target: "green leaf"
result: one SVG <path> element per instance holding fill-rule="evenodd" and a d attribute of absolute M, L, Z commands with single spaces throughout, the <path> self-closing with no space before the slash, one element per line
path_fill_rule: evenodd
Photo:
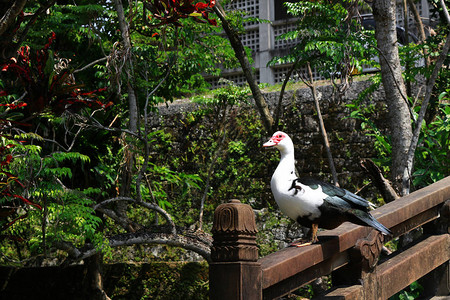
<path fill-rule="evenodd" d="M 45 64 L 44 70 L 44 74 L 45 74 L 49 76 L 51 75 L 54 69 L 54 58 L 53 51 L 49 49 L 48 52 L 48 56 L 47 60 Z"/>

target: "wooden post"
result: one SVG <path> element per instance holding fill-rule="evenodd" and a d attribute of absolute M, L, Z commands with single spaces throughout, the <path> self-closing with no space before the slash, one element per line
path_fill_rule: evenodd
<path fill-rule="evenodd" d="M 358 299 L 373 300 L 380 299 L 378 293 L 379 289 L 376 277 L 376 268 L 383 245 L 384 238 L 382 234 L 376 230 L 372 230 L 368 237 L 357 240 L 356 244 L 351 251 L 351 259 L 350 263 L 332 273 L 332 277 L 333 285 L 337 286 L 344 285 L 348 287 L 342 287 L 327 294 L 323 299 Z"/>
<path fill-rule="evenodd" d="M 424 288 L 424 292 L 422 296 L 446 296 L 450 294 L 450 261 L 447 262 L 435 269 L 419 280 L 419 282 Z M 424 233 L 433 234 L 446 234 L 450 233 L 450 200 L 447 200 L 443 205 L 440 210 L 440 218 L 434 221 L 427 224 L 423 227 Z"/>
<path fill-rule="evenodd" d="M 218 206 L 215 211 L 212 231 L 213 235 L 213 245 L 211 249 L 211 254 L 212 262 L 209 267 L 210 293 L 210 299 L 215 300 L 248 300 L 258 300 L 262 299 L 261 266 L 258 260 L 258 250 L 256 242 L 256 234 L 257 232 L 254 213 L 251 207 L 247 204 L 243 204 L 238 200 L 232 200 L 229 202 Z"/>

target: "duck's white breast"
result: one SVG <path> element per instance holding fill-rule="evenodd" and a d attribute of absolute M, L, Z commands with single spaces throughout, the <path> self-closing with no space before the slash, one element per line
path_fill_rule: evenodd
<path fill-rule="evenodd" d="M 327 195 L 323 193 L 321 188 L 319 188 L 314 190 L 307 186 L 296 183 L 296 185 L 300 185 L 302 189 L 290 189 L 292 186 L 292 181 L 296 178 L 281 180 L 273 177 L 271 181 L 271 188 L 275 199 L 281 211 L 289 217 L 296 221 L 298 217 L 308 217 L 312 219 L 320 217 L 321 214 L 319 208 L 323 203 L 324 199 Z"/>

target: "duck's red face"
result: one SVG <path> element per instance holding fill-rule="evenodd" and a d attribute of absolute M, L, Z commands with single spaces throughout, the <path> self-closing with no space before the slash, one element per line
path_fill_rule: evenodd
<path fill-rule="evenodd" d="M 286 139 L 286 134 L 282 132 L 279 131 L 275 133 L 274 134 L 269 141 L 263 144 L 263 147 L 268 147 L 277 146 L 285 137 Z"/>

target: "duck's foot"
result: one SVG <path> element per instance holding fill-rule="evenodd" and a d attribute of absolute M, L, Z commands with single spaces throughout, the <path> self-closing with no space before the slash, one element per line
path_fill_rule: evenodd
<path fill-rule="evenodd" d="M 293 243 L 289 244 L 289 247 L 302 247 L 311 245 L 317 242 L 309 238 L 304 238 L 306 239 L 302 239 L 292 242 Z"/>
<path fill-rule="evenodd" d="M 318 224 L 313 223 L 311 229 L 311 238 L 308 240 L 302 240 L 290 244 L 291 247 L 302 247 L 311 245 L 317 242 L 318 242 L 317 232 L 318 230 Z"/>
<path fill-rule="evenodd" d="M 312 242 L 300 242 L 302 241 L 298 242 L 292 243 L 288 246 L 293 247 L 302 247 L 312 245 Z"/>

